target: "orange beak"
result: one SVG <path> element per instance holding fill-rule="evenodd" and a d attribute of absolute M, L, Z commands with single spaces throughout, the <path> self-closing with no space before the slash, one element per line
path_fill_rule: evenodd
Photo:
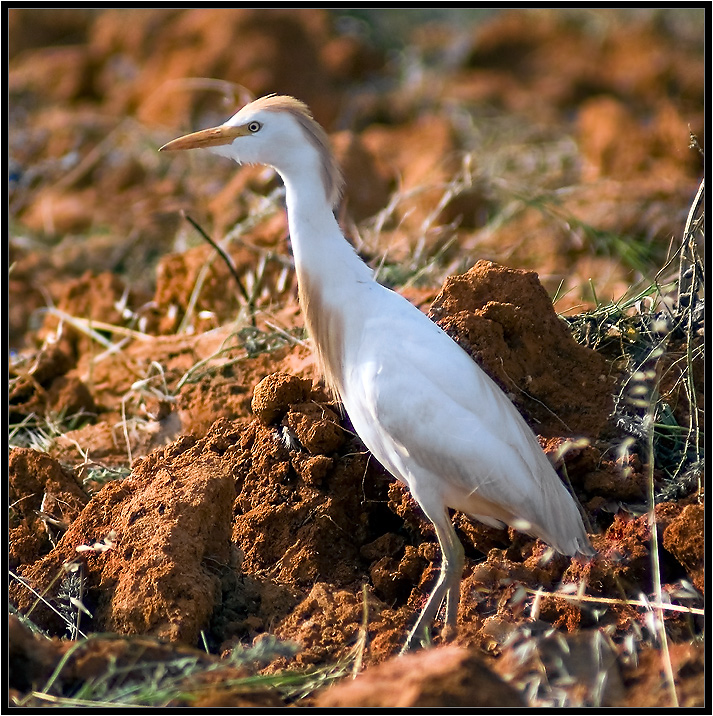
<path fill-rule="evenodd" d="M 169 142 L 160 148 L 159 151 L 167 151 L 184 150 L 196 148 L 204 148 L 231 144 L 235 138 L 249 134 L 249 132 L 244 126 L 234 126 L 223 125 L 216 127 L 203 130 L 186 135 Z"/>

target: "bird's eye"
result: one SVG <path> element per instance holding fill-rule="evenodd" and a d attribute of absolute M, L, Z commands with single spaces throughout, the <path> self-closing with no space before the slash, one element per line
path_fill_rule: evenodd
<path fill-rule="evenodd" d="M 254 133 L 258 132 L 261 128 L 262 127 L 261 123 L 260 123 L 256 121 L 251 121 L 247 126 L 248 130 L 252 133 Z"/>

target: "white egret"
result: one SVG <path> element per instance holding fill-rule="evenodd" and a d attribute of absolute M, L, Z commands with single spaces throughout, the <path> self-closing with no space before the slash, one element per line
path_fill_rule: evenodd
<path fill-rule="evenodd" d="M 273 166 L 285 183 L 288 221 L 298 281 L 299 299 L 325 383 L 341 401 L 360 439 L 382 465 L 408 488 L 434 527 L 443 556 L 439 578 L 407 639 L 406 648 L 428 642 L 430 625 L 446 599 L 444 638 L 455 632 L 464 555 L 447 510 L 453 507 L 493 527 L 508 525 L 540 538 L 564 555 L 593 554 L 577 505 L 557 475 L 535 435 L 503 392 L 458 344 L 405 298 L 379 284 L 342 234 L 333 210 L 340 196 L 342 177 L 324 130 L 316 123 L 306 105 L 292 97 L 271 95 L 249 103 L 220 126 L 186 135 L 166 144 L 161 150 L 204 148 L 241 163 Z"/>

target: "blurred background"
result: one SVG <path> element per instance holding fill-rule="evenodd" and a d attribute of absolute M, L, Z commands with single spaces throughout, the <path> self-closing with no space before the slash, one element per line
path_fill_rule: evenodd
<path fill-rule="evenodd" d="M 218 241 L 248 231 L 254 244 L 288 255 L 278 185 L 264 170 L 237 170 L 229 162 L 193 153 L 180 157 L 159 155 L 156 148 L 179 134 L 220 123 L 251 98 L 273 92 L 291 94 L 307 102 L 331 135 L 349 187 L 339 216 L 363 256 L 379 269 L 381 280 L 403 289 L 414 301 L 427 303 L 449 273 L 464 271 L 480 257 L 537 271 L 560 311 L 571 313 L 620 296 L 641 280 L 650 280 L 665 263 L 681 230 L 702 173 L 702 155 L 691 143 L 691 132 L 703 147 L 704 102 L 704 9 L 551 10 L 427 9 L 16 9 L 9 10 L 9 141 L 11 342 L 23 344 L 35 309 L 60 299 L 69 279 L 108 272 L 125 280 L 132 290 L 161 301 L 162 259 L 205 245 L 179 214 L 185 209 Z M 228 318 L 235 304 L 211 305 L 206 297 L 206 309 Z M 233 257 L 246 269 L 256 255 Z M 174 301 L 186 300 L 164 286 Z M 265 302 L 282 298 L 267 292 Z"/>

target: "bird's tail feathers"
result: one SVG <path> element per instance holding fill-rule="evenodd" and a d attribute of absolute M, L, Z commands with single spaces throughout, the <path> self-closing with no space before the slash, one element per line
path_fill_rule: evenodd
<path fill-rule="evenodd" d="M 560 489 L 548 491 L 552 494 L 545 495 L 540 507 L 541 513 L 538 520 L 534 522 L 531 530 L 523 530 L 543 540 L 563 555 L 573 556 L 579 553 L 585 556 L 592 556 L 596 553 L 592 547 L 583 523 L 576 500 L 561 483 L 555 486 Z"/>
<path fill-rule="evenodd" d="M 541 539 L 563 555 L 573 556 L 578 553 L 589 557 L 595 554 L 584 526 L 576 500 L 560 481 L 553 469 L 552 474 L 537 486 L 537 494 L 534 499 L 532 495 L 516 504 L 508 505 L 486 499 L 480 490 L 474 490 L 467 496 L 467 505 L 461 504 L 461 508 L 474 518 L 486 524 L 497 528 L 508 525 L 517 530 Z"/>

